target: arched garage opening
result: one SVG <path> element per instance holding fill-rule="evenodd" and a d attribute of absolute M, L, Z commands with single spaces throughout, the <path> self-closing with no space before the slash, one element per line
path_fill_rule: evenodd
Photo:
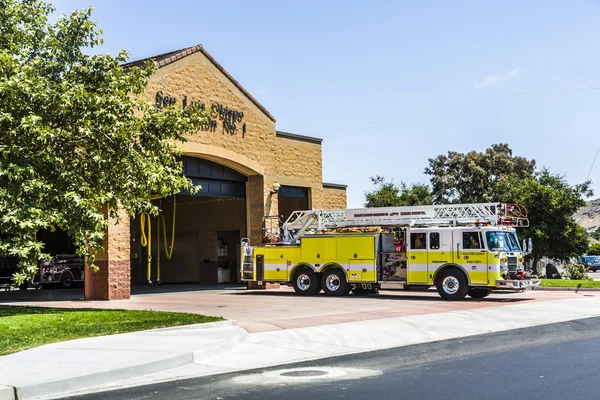
<path fill-rule="evenodd" d="M 175 196 L 155 201 L 162 209 L 165 221 L 167 244 L 170 244 L 173 224 L 173 210 L 176 206 L 173 253 L 171 259 L 166 258 L 163 233 L 161 231 L 160 278 L 162 284 L 177 283 L 195 283 L 204 285 L 231 284 L 239 283 L 238 269 L 240 240 L 247 235 L 247 176 L 226 166 L 210 160 L 187 156 L 182 159 L 185 175 L 202 188 L 199 192 L 193 195 L 183 191 Z M 146 283 L 147 265 L 147 249 L 140 244 L 141 230 L 139 216 L 131 223 L 132 253 L 132 284 L 137 285 Z M 157 266 L 158 219 L 152 218 L 152 257 L 151 280 L 156 283 L 158 276 Z"/>

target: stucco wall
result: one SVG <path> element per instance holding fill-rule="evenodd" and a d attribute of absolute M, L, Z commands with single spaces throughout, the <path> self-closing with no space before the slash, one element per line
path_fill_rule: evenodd
<path fill-rule="evenodd" d="M 347 207 L 346 189 L 330 188 L 323 188 L 323 209 L 343 209 Z"/>
<path fill-rule="evenodd" d="M 160 68 L 151 78 L 142 99 L 155 104 L 157 91 L 161 91 L 163 96 L 177 97 L 176 105 L 182 106 L 185 97 L 188 105 L 197 102 L 204 105 L 210 111 L 214 103 L 243 114 L 243 118 L 234 121 L 236 128 L 235 132 L 226 129 L 222 116 L 214 112 L 210 114 L 217 125 L 213 128 L 207 127 L 190 136 L 188 142 L 180 145 L 186 155 L 208 159 L 227 166 L 248 176 L 245 207 L 238 205 L 234 214 L 227 211 L 212 213 L 220 223 L 216 225 L 209 221 L 206 228 L 209 236 L 202 239 L 207 243 L 216 241 L 213 232 L 217 229 L 242 229 L 241 236 L 250 237 L 252 243 L 259 244 L 262 236 L 262 216 L 267 215 L 278 215 L 278 196 L 270 193 L 275 182 L 282 185 L 297 186 L 309 188 L 309 208 L 344 208 L 346 204 L 345 190 L 335 189 L 324 189 L 322 185 L 322 150 L 319 143 L 276 136 L 276 122 L 251 99 L 202 52 L 196 52 Z M 107 251 L 98 257 L 101 270 L 95 281 L 96 297 L 109 299 L 129 297 L 129 221 L 126 216 L 119 225 L 110 227 L 106 243 Z M 196 254 L 198 259 L 213 259 L 214 246 L 210 246 Z M 236 217 L 236 223 L 222 223 L 222 216 Z M 86 297 L 94 288 L 86 283 Z M 245 132 L 241 129 L 245 123 Z"/>

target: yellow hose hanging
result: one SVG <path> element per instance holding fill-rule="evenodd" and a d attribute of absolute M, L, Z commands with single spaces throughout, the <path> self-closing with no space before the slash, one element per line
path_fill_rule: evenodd
<path fill-rule="evenodd" d="M 141 232 L 140 243 L 143 247 L 147 247 L 148 254 L 147 257 L 147 269 L 146 273 L 147 283 L 151 285 L 152 284 L 151 277 L 151 265 L 152 261 L 151 250 L 151 219 L 149 213 L 142 213 L 140 216 L 140 222 Z M 148 232 L 146 236 L 145 226 L 147 220 L 147 228 Z"/>
<path fill-rule="evenodd" d="M 165 252 L 167 259 L 171 259 L 173 253 L 174 245 L 175 224 L 176 220 L 176 210 L 178 204 L 174 203 L 173 208 L 172 224 L 171 241 L 170 246 L 167 245 L 166 226 L 165 219 L 163 215 L 160 216 L 162 221 L 163 231 L 163 235 L 165 250 Z"/>
<path fill-rule="evenodd" d="M 173 208 L 172 224 L 171 233 L 171 241 L 170 246 L 167 242 L 166 224 L 165 220 L 164 215 L 160 214 L 157 221 L 158 231 L 158 246 L 157 269 L 157 274 L 158 284 L 160 284 L 161 276 L 160 253 L 160 240 L 161 222 L 162 224 L 162 228 L 165 253 L 167 259 L 171 259 L 173 253 L 174 245 L 174 238 L 176 218 L 176 204 L 174 201 Z"/>
<path fill-rule="evenodd" d="M 171 259 L 174 248 L 174 239 L 176 219 L 176 202 L 174 198 L 173 209 L 172 224 L 170 245 L 167 244 L 166 224 L 164 216 L 161 213 L 157 218 L 157 279 L 156 284 L 161 285 L 161 263 L 160 259 L 161 249 L 161 245 L 160 241 L 161 237 L 161 222 L 165 252 L 167 259 Z M 146 213 L 141 213 L 140 218 L 141 232 L 140 243 L 143 247 L 147 247 L 148 251 L 147 271 L 146 275 L 148 284 L 152 284 L 151 277 L 151 267 L 152 263 L 151 250 L 151 219 L 150 215 Z M 147 235 L 146 232 L 146 225 L 147 227 Z"/>

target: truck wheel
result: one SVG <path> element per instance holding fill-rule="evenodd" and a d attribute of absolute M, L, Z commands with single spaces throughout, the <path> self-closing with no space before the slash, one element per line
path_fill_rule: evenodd
<path fill-rule="evenodd" d="M 351 288 L 349 284 L 347 283 L 345 275 L 340 269 L 335 268 L 324 272 L 322 278 L 321 285 L 326 295 L 335 296 L 344 296 L 350 293 Z"/>
<path fill-rule="evenodd" d="M 69 288 L 72 286 L 73 282 L 73 278 L 71 274 L 67 272 L 65 273 L 63 273 L 61 277 L 61 286 L 64 288 Z"/>
<path fill-rule="evenodd" d="M 474 298 L 479 299 L 484 298 L 490 295 L 492 291 L 491 289 L 479 288 L 471 288 L 468 293 L 468 295 L 472 298 Z"/>
<path fill-rule="evenodd" d="M 303 268 L 294 274 L 293 282 L 292 280 L 293 287 L 296 293 L 302 295 L 315 295 L 320 292 L 321 289 L 319 280 L 316 274 L 312 269 L 307 268 Z"/>
<path fill-rule="evenodd" d="M 468 282 L 463 272 L 455 268 L 451 268 L 441 272 L 436 281 L 436 288 L 441 297 L 446 300 L 463 300 L 469 291 Z"/>

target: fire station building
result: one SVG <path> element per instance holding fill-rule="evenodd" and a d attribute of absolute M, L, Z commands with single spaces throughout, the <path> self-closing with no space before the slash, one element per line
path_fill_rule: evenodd
<path fill-rule="evenodd" d="M 158 242 L 160 238 L 160 280 L 161 284 L 178 283 L 210 285 L 239 283 L 239 248 L 241 238 L 248 237 L 254 245 L 261 244 L 263 236 L 263 216 L 276 216 L 285 220 L 295 209 L 346 208 L 346 185 L 323 183 L 321 139 L 276 130 L 276 119 L 199 45 L 133 62 L 127 65 L 139 65 L 153 58 L 158 68 L 148 84 L 144 99 L 161 107 L 171 104 L 200 107 L 210 115 L 210 121 L 182 145 L 184 174 L 203 188 L 197 194 L 182 193 L 155 202 L 162 208 L 166 230 L 157 235 L 158 219 L 153 217 L 150 237 L 152 262 L 150 279 L 157 284 Z M 85 299 L 108 300 L 129 298 L 132 285 L 145 284 L 148 278 L 148 249 L 141 244 L 142 229 L 139 218 L 130 219 L 124 216 L 117 225 L 111 220 L 105 244 L 105 252 L 97 257 L 98 272 L 85 271 Z M 174 246 L 170 259 L 166 258 L 164 242 L 170 245 L 172 232 Z"/>

